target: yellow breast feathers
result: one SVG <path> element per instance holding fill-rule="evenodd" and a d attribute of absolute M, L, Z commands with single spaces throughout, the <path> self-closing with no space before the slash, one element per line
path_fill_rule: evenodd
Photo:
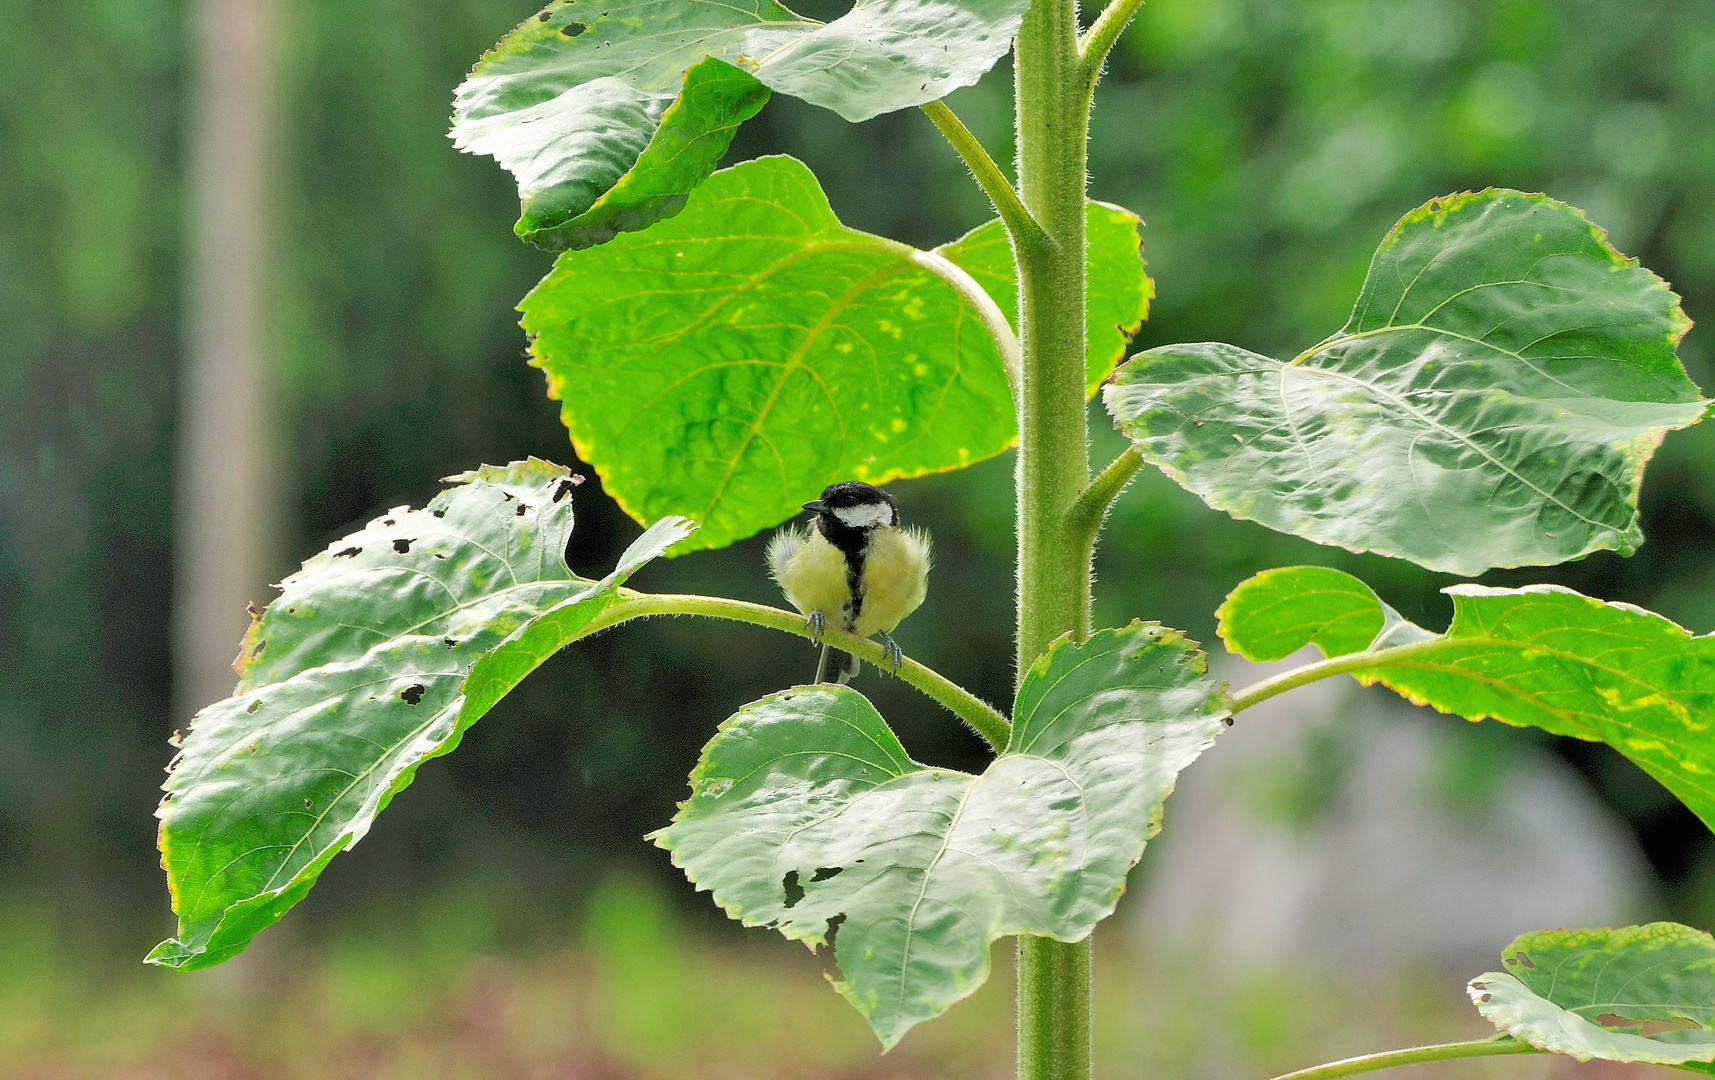
<path fill-rule="evenodd" d="M 821 613 L 829 624 L 841 628 L 848 628 L 852 595 L 848 583 L 844 554 L 812 526 L 807 533 L 796 528 L 783 529 L 773 537 L 768 547 L 767 558 L 771 574 L 789 601 L 805 616 Z"/>
<path fill-rule="evenodd" d="M 929 540 L 923 532 L 882 525 L 876 529 L 869 542 L 860 583 L 860 589 L 863 599 L 852 631 L 860 637 L 868 637 L 880 631 L 891 631 L 923 602 L 931 559 Z"/>

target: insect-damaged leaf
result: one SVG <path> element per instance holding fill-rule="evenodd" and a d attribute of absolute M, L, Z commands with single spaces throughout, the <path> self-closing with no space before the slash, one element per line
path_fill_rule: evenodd
<path fill-rule="evenodd" d="M 580 579 L 564 563 L 576 479 L 559 466 L 533 460 L 466 473 L 422 510 L 399 507 L 334 544 L 281 584 L 282 594 L 252 625 L 241 654 L 238 692 L 198 713 L 176 761 L 160 809 L 160 843 L 180 932 L 149 954 L 150 962 L 185 969 L 209 966 L 234 956 L 306 894 L 333 856 L 360 840 L 390 798 L 410 783 L 419 764 L 455 748 L 464 730 L 554 650 L 542 639 L 550 629 L 562 643 L 605 608 L 624 579 L 690 531 L 683 519 L 662 520 L 632 544 L 613 573 L 599 582 Z"/>
<path fill-rule="evenodd" d="M 597 469 L 609 494 L 638 521 L 683 513 L 702 524 L 690 546 L 720 547 L 787 519 L 831 482 L 855 478 L 875 483 L 964 467 L 1002 452 L 1016 436 L 1015 410 L 1000 354 L 974 306 L 923 262 L 921 251 L 841 225 L 809 169 L 791 158 L 770 156 L 719 172 L 693 194 L 684 214 L 589 251 L 567 252 L 521 305 L 535 363 L 544 369 L 578 455 Z M 1140 256 L 1135 216 L 1092 203 L 1089 276 L 1107 278 L 1090 310 L 1091 374 L 1105 374 L 1145 310 L 1150 287 Z M 1009 248 L 986 226 L 936 251 L 1007 298 L 1013 278 Z"/>
<path fill-rule="evenodd" d="M 1467 990 L 1483 1016 L 1508 1035 L 1542 1049 L 1579 1059 L 1681 1065 L 1709 1072 L 1715 1059 L 1715 937 L 1679 924 L 1662 922 L 1616 929 L 1556 930 L 1525 934 L 1503 952 L 1504 971 L 1487 973 L 1471 981 Z"/>
<path fill-rule="evenodd" d="M 793 940 L 823 945 L 836 924 L 837 990 L 862 1012 L 886 1047 L 982 985 L 989 972 L 989 945 L 1000 936 L 1028 933 L 1076 942 L 1110 914 L 1160 817 L 1178 773 L 1214 741 L 1226 714 L 1224 694 L 1204 676 L 1204 656 L 1176 631 L 1138 623 L 1100 632 L 1080 647 L 1063 638 L 1033 665 L 1021 682 L 1009 747 L 980 777 L 914 763 L 868 700 L 853 689 L 828 685 L 799 687 L 753 702 L 723 724 L 691 776 L 693 794 L 655 841 L 732 916 L 749 925 L 772 925 Z"/>
<path fill-rule="evenodd" d="M 1629 554 L 1642 540 L 1635 503 L 1644 466 L 1666 431 L 1696 423 L 1706 407 L 1674 354 L 1689 323 L 1665 283 L 1615 251 L 1579 211 L 1539 195 L 1495 190 L 1436 199 L 1407 215 L 1380 244 L 1352 317 L 1342 330 L 1287 363 L 1220 343 L 1174 345 L 1139 353 L 1119 369 L 1104 396 L 1109 411 L 1143 456 L 1216 509 L 1323 543 L 1408 559 L 1430 568 L 1473 576 L 1492 567 L 1556 564 L 1607 547 Z"/>
<path fill-rule="evenodd" d="M 1396 616 L 1355 577 L 1324 568 L 1290 568 L 1261 574 L 1238 587 L 1223 606 L 1221 634 L 1231 647 L 1250 658 L 1278 657 L 1314 640 L 1332 655 L 1354 654 L 1359 624 L 1379 628 L 1370 645 L 1376 664 L 1351 671 L 1360 682 L 1385 684 L 1414 702 L 1474 720 L 1491 718 L 1585 740 L 1606 742 L 1648 772 L 1711 827 L 1715 825 L 1715 635 L 1695 636 L 1663 617 L 1628 604 L 1606 603 L 1558 586 L 1540 585 L 1511 590 L 1460 584 L 1444 590 L 1454 599 L 1454 619 L 1445 634 L 1434 635 Z M 1329 641 L 1315 637 L 1332 592 L 1345 608 L 1340 624 L 1354 631 Z"/>
<path fill-rule="evenodd" d="M 832 110 L 853 122 L 938 99 L 958 87 L 972 84 L 1009 50 L 1028 0 L 862 0 L 831 24 L 803 18 L 772 0 L 572 0 L 557 3 L 517 27 L 481 60 L 456 95 L 452 137 L 461 149 L 494 157 L 517 178 L 522 204 L 518 235 L 550 250 L 586 247 L 676 212 L 719 162 L 737 126 L 763 106 L 771 89 Z"/>

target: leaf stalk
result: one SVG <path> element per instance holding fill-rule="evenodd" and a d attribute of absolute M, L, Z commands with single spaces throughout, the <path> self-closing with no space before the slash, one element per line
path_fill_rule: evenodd
<path fill-rule="evenodd" d="M 1274 1078 L 1274 1080 L 1329 1080 L 1393 1067 L 1473 1057 L 1535 1053 L 1545 1052 L 1528 1043 L 1514 1040 L 1504 1035 L 1466 1042 L 1429 1045 L 1354 1057 L 1296 1071 Z"/>
<path fill-rule="evenodd" d="M 1079 40 L 1078 47 L 1081 68 L 1092 89 L 1111 50 L 1123 32 L 1143 5 L 1144 0 L 1112 0 Z"/>
<path fill-rule="evenodd" d="M 1235 714 L 1289 690 L 1333 676 L 1380 667 L 1439 651 L 1452 644 L 1444 636 L 1405 645 L 1371 651 L 1364 651 L 1327 659 L 1285 672 L 1253 684 L 1232 696 L 1231 712 Z M 1459 644 L 1470 644 L 1469 639 L 1461 639 Z"/>
<path fill-rule="evenodd" d="M 913 250 L 912 260 L 937 275 L 976 308 L 1000 355 L 1016 408 L 1022 394 L 1022 352 L 1020 342 L 1008 319 L 985 289 L 961 267 L 934 251 Z"/>
<path fill-rule="evenodd" d="M 633 619 L 661 615 L 687 615 L 724 619 L 769 628 L 814 640 L 814 635 L 802 614 L 761 604 L 725 598 L 691 594 L 650 594 L 621 588 L 618 600 L 595 618 L 578 635 L 578 639 Z M 954 713 L 987 741 L 997 753 L 1003 752 L 1011 733 L 1010 721 L 996 709 L 939 673 L 906 656 L 898 673 L 899 677 Z M 886 652 L 879 643 L 828 627 L 822 639 L 881 668 L 887 664 Z"/>
<path fill-rule="evenodd" d="M 1092 557 L 1096 540 L 1113 502 L 1140 470 L 1143 460 L 1133 444 L 1129 446 L 1108 465 L 1084 491 L 1067 513 L 1068 523 L 1077 536 L 1087 562 Z"/>
<path fill-rule="evenodd" d="M 1028 209 L 1011 183 L 982 145 L 944 101 L 939 99 L 920 106 L 959 155 L 1002 219 L 1015 245 L 1037 247 L 1051 244 L 1052 240 Z"/>

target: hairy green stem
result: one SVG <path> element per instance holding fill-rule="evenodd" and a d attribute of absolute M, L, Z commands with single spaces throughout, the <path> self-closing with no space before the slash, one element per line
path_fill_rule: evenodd
<path fill-rule="evenodd" d="M 1091 632 L 1090 563 L 1067 514 L 1089 482 L 1085 386 L 1085 235 L 1086 147 L 1092 85 L 1079 61 L 1077 0 L 1034 0 L 1023 19 L 1014 50 L 1017 173 L 1023 203 L 1048 236 L 1045 245 L 1016 244 L 1023 371 L 1016 478 L 1018 547 L 1017 673 L 1022 676 L 1055 639 L 1069 631 L 1080 641 Z M 1090 944 L 1022 937 L 1018 949 L 1018 1075 L 1021 1080 L 1089 1080 L 1091 1073 Z"/>
<path fill-rule="evenodd" d="M 1116 498 L 1141 468 L 1143 460 L 1134 446 L 1129 446 L 1094 479 L 1067 513 L 1069 523 L 1077 537 L 1086 563 L 1093 557 L 1094 546 L 1108 512 Z"/>
<path fill-rule="evenodd" d="M 1285 1074 L 1274 1080 L 1329 1080 L 1392 1067 L 1473 1057 L 1545 1052 L 1527 1043 L 1499 1036 L 1469 1042 L 1429 1045 L 1350 1058 Z"/>
<path fill-rule="evenodd" d="M 1250 685 L 1232 696 L 1231 711 L 1235 714 L 1289 690 L 1333 676 L 1380 667 L 1439 651 L 1454 644 L 1442 636 L 1403 646 L 1353 653 L 1321 661 L 1288 671 Z M 1472 639 L 1462 639 L 1455 644 L 1469 645 Z"/>
<path fill-rule="evenodd" d="M 1027 246 L 1041 246 L 1048 241 L 1047 234 L 1026 207 L 1016 190 L 987 151 L 942 99 L 919 106 L 942 133 L 961 158 L 993 205 L 1015 243 Z"/>
<path fill-rule="evenodd" d="M 632 619 L 661 615 L 689 615 L 738 621 L 811 638 L 812 633 L 802 614 L 765 605 L 724 598 L 689 594 L 650 594 L 622 588 L 619 600 L 593 619 L 578 636 L 585 637 Z M 1011 732 L 1010 722 L 996 709 L 938 673 L 908 657 L 903 660 L 898 676 L 954 713 L 982 736 L 997 752 L 1003 752 Z M 887 663 L 886 652 L 879 643 L 828 627 L 823 637 L 826 641 L 883 669 Z"/>
<path fill-rule="evenodd" d="M 1143 5 L 1144 0 L 1112 0 L 1082 37 L 1079 43 L 1080 61 L 1086 77 L 1093 87 L 1108 54 L 1132 19 Z"/>

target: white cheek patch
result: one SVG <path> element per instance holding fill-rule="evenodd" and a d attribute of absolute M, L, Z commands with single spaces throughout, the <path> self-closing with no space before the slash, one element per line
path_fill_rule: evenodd
<path fill-rule="evenodd" d="M 893 516 L 893 509 L 885 503 L 875 503 L 851 507 L 835 509 L 834 514 L 842 523 L 851 528 L 862 529 L 891 523 Z"/>

